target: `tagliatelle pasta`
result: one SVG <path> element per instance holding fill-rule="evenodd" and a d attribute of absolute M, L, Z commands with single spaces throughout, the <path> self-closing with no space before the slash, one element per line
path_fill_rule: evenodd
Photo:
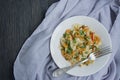
<path fill-rule="evenodd" d="M 72 29 L 67 29 L 63 35 L 60 41 L 61 51 L 62 54 L 64 58 L 72 64 L 76 64 L 75 63 L 83 60 L 87 58 L 89 54 L 98 50 L 100 45 L 101 45 L 101 40 L 99 36 L 87 26 L 78 24 L 74 24 Z M 83 64 L 87 65 L 93 62 L 94 61 L 88 60 L 87 62 L 83 63 Z"/>

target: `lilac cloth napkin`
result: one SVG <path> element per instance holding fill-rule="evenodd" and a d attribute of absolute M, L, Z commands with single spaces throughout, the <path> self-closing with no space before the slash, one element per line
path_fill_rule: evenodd
<path fill-rule="evenodd" d="M 26 41 L 20 51 L 14 64 L 14 72 L 15 80 L 120 80 L 120 59 L 119 61 L 120 55 L 120 1 L 118 0 L 60 0 L 59 2 L 55 3 L 50 7 L 46 13 L 45 19 L 43 21 L 33 33 Z M 88 76 L 81 77 L 77 77 L 66 74 L 57 78 L 52 77 L 52 72 L 56 69 L 58 68 L 55 64 L 51 57 L 50 50 L 49 45 L 50 47 L 50 39 L 53 32 L 57 25 L 62 21 L 70 17 L 74 16 L 78 16 L 81 15 L 92 17 L 94 18 L 103 24 L 110 34 L 112 41 L 113 48 L 113 52 L 111 57 L 107 65 L 100 71 L 92 75 Z"/>

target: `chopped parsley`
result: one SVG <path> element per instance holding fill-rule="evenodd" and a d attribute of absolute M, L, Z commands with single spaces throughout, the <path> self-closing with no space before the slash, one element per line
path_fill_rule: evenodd
<path fill-rule="evenodd" d="M 86 44 L 84 42 L 83 45 L 79 47 L 81 48 L 85 48 L 86 46 Z"/>
<path fill-rule="evenodd" d="M 70 41 L 68 40 L 66 40 L 66 42 L 69 46 L 70 45 Z"/>
<path fill-rule="evenodd" d="M 74 37 L 73 42 L 74 43 L 76 43 L 76 39 Z"/>
<path fill-rule="evenodd" d="M 65 38 L 69 36 L 69 34 L 65 33 L 63 35 L 64 39 Z"/>
<path fill-rule="evenodd" d="M 88 51 L 86 51 L 85 54 L 88 54 Z"/>
<path fill-rule="evenodd" d="M 68 47 L 67 52 L 69 54 L 73 53 L 72 52 L 72 48 L 70 47 Z"/>
<path fill-rule="evenodd" d="M 85 60 L 87 58 L 81 58 L 81 61 Z"/>
<path fill-rule="evenodd" d="M 91 37 L 85 36 L 84 39 L 88 41 L 90 38 Z"/>
<path fill-rule="evenodd" d="M 82 30 L 79 31 L 80 35 L 84 35 L 86 33 Z"/>

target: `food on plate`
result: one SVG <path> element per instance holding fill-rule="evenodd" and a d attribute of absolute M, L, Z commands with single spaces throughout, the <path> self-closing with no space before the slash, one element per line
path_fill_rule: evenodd
<path fill-rule="evenodd" d="M 94 31 L 89 28 L 89 26 L 77 24 L 73 24 L 73 28 L 69 29 L 66 30 L 60 40 L 60 47 L 62 56 L 73 65 L 74 64 L 87 58 L 90 53 L 98 51 L 101 44 L 102 43 L 100 38 Z M 90 65 L 88 64 L 95 62 L 91 60 L 88 60 L 88 61 L 82 64 L 83 65 Z"/>

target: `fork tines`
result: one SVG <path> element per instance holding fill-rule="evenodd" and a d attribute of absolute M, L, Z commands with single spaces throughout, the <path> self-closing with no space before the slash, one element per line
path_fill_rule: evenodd
<path fill-rule="evenodd" d="M 100 57 L 106 55 L 110 53 L 112 53 L 112 48 L 110 46 L 106 46 L 102 48 L 97 52 L 95 52 L 95 56 L 98 57 Z"/>

